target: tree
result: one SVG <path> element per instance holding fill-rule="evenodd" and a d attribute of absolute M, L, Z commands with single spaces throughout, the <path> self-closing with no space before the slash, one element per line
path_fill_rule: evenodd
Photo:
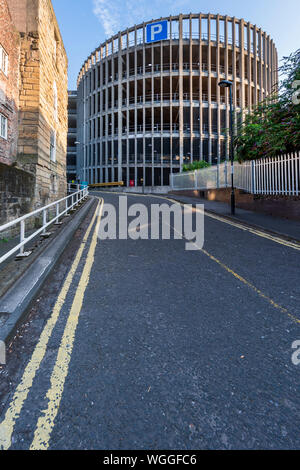
<path fill-rule="evenodd" d="M 256 159 L 264 157 L 269 157 L 300 150 L 300 103 L 293 99 L 293 95 L 295 91 L 293 84 L 300 79 L 300 48 L 295 53 L 283 58 L 283 65 L 278 69 L 283 78 L 278 90 L 255 108 L 251 114 L 247 115 L 243 123 L 238 127 L 238 131 L 235 143 L 236 154 L 239 161 Z"/>

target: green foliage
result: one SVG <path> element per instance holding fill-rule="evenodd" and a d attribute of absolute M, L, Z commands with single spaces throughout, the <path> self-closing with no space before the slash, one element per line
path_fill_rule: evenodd
<path fill-rule="evenodd" d="M 206 168 L 211 166 L 211 164 L 210 164 L 205 161 L 201 160 L 202 161 L 196 161 L 190 164 L 187 164 L 183 165 L 183 172 L 187 172 L 194 171 L 200 169 Z"/>
<path fill-rule="evenodd" d="M 268 156 L 269 157 L 276 156 L 280 154 L 292 152 L 300 149 L 300 105 L 293 103 L 292 95 L 295 91 L 292 86 L 293 82 L 300 79 L 300 48 L 296 52 L 283 59 L 283 64 L 279 71 L 283 75 L 283 79 L 278 91 L 256 107 L 251 114 L 247 115 L 243 123 L 238 127 L 238 131 L 235 143 L 236 154 L 239 161 L 256 159 Z"/>

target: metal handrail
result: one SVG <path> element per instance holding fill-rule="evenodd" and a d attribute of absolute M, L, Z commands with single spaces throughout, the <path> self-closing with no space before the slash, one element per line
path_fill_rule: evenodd
<path fill-rule="evenodd" d="M 65 215 L 76 206 L 84 199 L 88 196 L 88 187 L 83 187 L 83 188 L 61 199 L 41 208 L 35 210 L 25 215 L 0 226 L 0 232 L 2 232 L 20 224 L 20 243 L 0 258 L 0 264 L 2 263 L 19 250 L 20 250 L 18 257 L 27 257 L 31 252 L 24 253 L 24 246 L 40 234 L 46 236 L 46 229 L 54 223 L 59 224 L 59 219 Z M 43 226 L 26 238 L 25 235 L 25 223 L 27 219 L 42 213 L 43 222 Z M 47 212 L 54 207 L 56 208 L 56 216 L 48 222 L 47 220 Z M 60 213 L 60 204 L 65 201 L 65 209 Z M 69 200 L 71 200 L 71 204 L 69 205 Z"/>
<path fill-rule="evenodd" d="M 127 71 L 123 70 L 122 76 L 124 80 L 129 76 L 139 76 L 145 74 L 152 74 L 162 72 L 179 71 L 179 63 L 168 63 L 166 64 L 154 64 L 145 66 L 145 67 L 141 65 L 136 68 L 130 68 L 127 75 Z M 198 71 L 202 70 L 204 72 L 208 72 L 208 63 L 201 63 L 203 64 L 197 62 L 193 63 L 183 63 L 182 66 L 183 71 L 192 71 L 190 70 Z M 211 66 L 211 72 L 217 72 L 217 65 L 212 63 Z M 219 67 L 220 73 L 225 74 L 225 66 L 220 64 Z M 232 75 L 232 67 L 228 67 L 228 73 Z"/>

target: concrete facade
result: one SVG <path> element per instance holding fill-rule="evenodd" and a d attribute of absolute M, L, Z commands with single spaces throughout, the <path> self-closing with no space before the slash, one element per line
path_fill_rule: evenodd
<path fill-rule="evenodd" d="M 77 91 L 68 91 L 68 126 L 67 149 L 67 181 L 72 183 L 72 181 L 76 182 L 77 178 L 77 143 L 76 145 L 77 137 Z"/>
<path fill-rule="evenodd" d="M 123 180 L 126 185 L 145 186 L 169 185 L 169 173 L 181 171 L 183 164 L 203 159 L 211 163 L 216 163 L 229 157 L 229 102 L 227 90 L 218 88 L 218 82 L 224 78 L 233 82 L 233 102 L 236 120 L 242 120 L 245 113 L 271 93 L 277 82 L 277 53 L 274 43 L 268 35 L 256 26 L 239 19 L 209 14 L 191 14 L 159 19 L 168 21 L 167 39 L 149 44 L 146 41 L 146 27 L 153 21 L 135 26 L 115 35 L 97 48 L 84 63 L 78 78 L 78 138 L 80 142 L 78 153 L 81 179 L 93 183 Z"/>
<path fill-rule="evenodd" d="M 1 76 L 0 87 L 7 100 L 11 102 L 13 124 L 6 143 L 6 149 L 0 146 L 1 162 L 13 166 L 18 170 L 18 179 L 23 171 L 26 182 L 31 181 L 31 187 L 28 187 L 26 197 L 27 202 L 26 207 L 39 207 L 66 195 L 66 161 L 68 120 L 67 113 L 68 96 L 67 91 L 67 58 L 62 39 L 52 5 L 51 0 L 1 0 L 1 10 L 5 12 L 6 31 L 3 27 L 3 16 L 1 15 L 0 34 L 3 33 L 12 46 L 7 48 L 9 64 L 9 73 L 6 79 L 6 89 Z M 2 216 L 1 222 L 22 214 L 24 206 L 10 214 L 9 210 Z M 7 181 L 2 181 L 3 176 L 13 178 L 11 171 L 5 172 L 2 166 L 0 175 L 1 179 L 1 188 L 7 187 Z M 16 197 L 19 187 L 15 185 Z M 24 193 L 26 185 L 21 185 Z"/>

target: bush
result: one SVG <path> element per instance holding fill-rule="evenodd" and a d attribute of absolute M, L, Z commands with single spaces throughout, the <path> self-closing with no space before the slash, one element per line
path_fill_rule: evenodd
<path fill-rule="evenodd" d="M 278 91 L 257 106 L 251 114 L 247 115 L 244 121 L 238 129 L 238 133 L 235 142 L 236 155 L 240 161 L 256 159 L 275 156 L 282 154 L 296 151 L 300 149 L 300 105 L 293 102 L 293 94 L 295 91 L 293 84 L 296 80 L 300 80 L 300 49 L 293 54 L 283 59 L 283 64 L 279 71 L 284 75 L 284 79 Z"/>
<path fill-rule="evenodd" d="M 183 165 L 183 172 L 187 172 L 194 171 L 200 169 L 206 168 L 211 166 L 212 165 L 203 160 L 199 161 L 196 161 L 192 163 L 187 165 Z"/>

